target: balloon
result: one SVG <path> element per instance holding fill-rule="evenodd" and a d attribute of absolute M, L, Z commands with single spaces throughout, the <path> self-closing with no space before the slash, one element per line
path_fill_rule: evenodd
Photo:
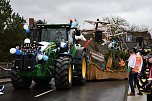
<path fill-rule="evenodd" d="M 46 62 L 48 60 L 48 56 L 44 55 L 43 54 L 43 58 Z"/>
<path fill-rule="evenodd" d="M 29 29 L 27 24 L 24 24 L 23 28 L 26 30 L 27 29 Z"/>
<path fill-rule="evenodd" d="M 10 51 L 11 54 L 13 54 L 17 51 L 16 50 L 15 48 L 11 48 Z"/>
<path fill-rule="evenodd" d="M 22 54 L 20 50 L 18 49 L 17 48 L 15 54 L 18 55 Z"/>
<path fill-rule="evenodd" d="M 76 22 L 72 22 L 71 28 L 72 27 L 76 27 L 78 23 Z"/>
<path fill-rule="evenodd" d="M 60 45 L 61 48 L 64 48 L 68 45 L 64 42 L 62 42 Z"/>
<path fill-rule="evenodd" d="M 30 33 L 30 29 L 25 29 L 26 33 Z"/>
<path fill-rule="evenodd" d="M 28 38 L 27 37 L 24 41 L 24 43 L 30 43 L 30 39 Z"/>
<path fill-rule="evenodd" d="M 42 60 L 43 56 L 44 55 L 37 55 L 38 60 Z"/>

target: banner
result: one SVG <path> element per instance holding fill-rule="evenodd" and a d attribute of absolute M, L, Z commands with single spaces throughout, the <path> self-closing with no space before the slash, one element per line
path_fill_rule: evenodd
<path fill-rule="evenodd" d="M 104 60 L 104 55 L 101 54 L 101 53 L 90 51 L 91 58 L 92 58 L 100 62 L 104 62 L 105 58 Z"/>

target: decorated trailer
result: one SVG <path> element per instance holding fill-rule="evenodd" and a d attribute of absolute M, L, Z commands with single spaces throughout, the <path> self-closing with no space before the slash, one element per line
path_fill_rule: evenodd
<path fill-rule="evenodd" d="M 150 37 L 150 35 L 147 31 L 141 32 L 122 32 L 113 34 L 112 35 L 111 30 L 109 27 L 109 23 L 100 21 L 99 20 L 95 21 L 88 21 L 87 19 L 86 23 L 87 22 L 94 25 L 94 29 L 88 29 L 90 30 L 85 29 L 81 30 L 84 32 L 85 36 L 87 39 L 91 39 L 90 43 L 88 47 L 88 54 L 90 62 L 88 65 L 87 76 L 87 80 L 93 80 L 112 79 L 126 79 L 128 78 L 127 65 L 127 61 L 129 57 L 129 50 L 134 49 L 138 51 L 143 55 L 145 55 L 150 52 L 152 51 L 152 41 Z M 84 43 L 79 42 L 82 44 Z"/>
<path fill-rule="evenodd" d="M 110 29 L 109 30 L 110 23 L 106 22 L 99 21 L 99 19 L 96 20 L 98 21 L 90 21 L 86 20 L 86 22 L 93 25 L 95 27 L 92 29 L 82 29 L 82 31 L 88 41 L 90 38 L 90 44 L 89 44 L 87 53 L 89 62 L 87 72 L 87 80 L 94 80 L 111 79 L 124 79 L 128 78 L 127 65 L 127 60 L 129 56 L 128 49 L 128 48 L 124 40 L 126 33 L 124 32 L 116 34 L 115 35 L 111 34 Z M 83 46 L 85 44 L 82 42 L 78 42 Z"/>

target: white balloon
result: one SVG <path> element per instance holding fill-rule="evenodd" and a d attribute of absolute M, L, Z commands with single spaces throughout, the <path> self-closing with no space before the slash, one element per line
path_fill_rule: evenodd
<path fill-rule="evenodd" d="M 66 47 L 66 43 L 65 42 L 61 42 L 60 45 L 61 48 L 65 48 Z"/>
<path fill-rule="evenodd" d="M 37 55 L 38 60 L 42 60 L 43 56 L 44 55 Z"/>
<path fill-rule="evenodd" d="M 16 50 L 15 48 L 11 48 L 10 51 L 11 54 L 15 54 Z"/>
<path fill-rule="evenodd" d="M 28 29 L 28 25 L 26 24 L 25 23 L 23 27 L 25 30 Z"/>
<path fill-rule="evenodd" d="M 24 41 L 24 43 L 30 43 L 30 39 L 28 38 L 27 37 Z"/>

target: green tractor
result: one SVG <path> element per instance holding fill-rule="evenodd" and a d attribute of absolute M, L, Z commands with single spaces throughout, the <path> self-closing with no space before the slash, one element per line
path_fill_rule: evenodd
<path fill-rule="evenodd" d="M 29 88 L 33 80 L 36 84 L 40 85 L 49 84 L 50 80 L 55 77 L 55 85 L 56 89 L 69 89 L 71 88 L 73 83 L 75 82 L 81 85 L 84 85 L 86 81 L 87 64 L 86 53 L 86 48 L 81 46 L 82 45 L 77 44 L 77 41 L 74 36 L 80 35 L 80 31 L 75 28 L 71 28 L 71 24 L 47 24 L 41 23 L 43 24 L 36 24 L 36 26 L 31 29 L 30 30 L 30 34 L 29 36 L 29 31 L 27 29 L 27 36 L 21 46 L 16 46 L 16 48 L 12 48 L 10 49 L 10 53 L 15 54 L 15 60 L 13 61 L 13 65 L 11 71 L 11 76 L 12 84 L 15 89 L 25 88 Z"/>

